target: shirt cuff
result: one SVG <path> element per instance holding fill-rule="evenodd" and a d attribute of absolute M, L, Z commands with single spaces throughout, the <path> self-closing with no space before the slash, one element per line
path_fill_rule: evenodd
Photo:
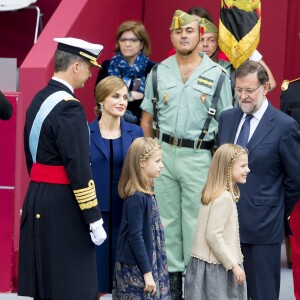
<path fill-rule="evenodd" d="M 255 61 L 258 62 L 262 59 L 262 55 L 258 52 L 260 51 L 254 50 L 254 52 L 250 55 L 249 60 Z"/>
<path fill-rule="evenodd" d="M 93 230 L 94 230 L 103 225 L 103 220 L 101 217 L 101 219 L 95 222 L 91 223 L 90 224 L 90 229 Z"/>

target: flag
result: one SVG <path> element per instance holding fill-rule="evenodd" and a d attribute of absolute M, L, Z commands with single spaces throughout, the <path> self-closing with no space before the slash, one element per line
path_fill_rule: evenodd
<path fill-rule="evenodd" d="M 237 68 L 245 61 L 246 61 L 257 47 L 259 43 L 260 39 L 261 15 L 261 5 L 260 0 L 221 0 L 221 5 L 219 27 L 219 37 L 218 44 L 223 53 L 227 56 L 234 67 Z"/>

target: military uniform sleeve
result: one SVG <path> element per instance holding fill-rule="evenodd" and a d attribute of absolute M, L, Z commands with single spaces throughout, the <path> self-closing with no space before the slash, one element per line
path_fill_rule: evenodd
<path fill-rule="evenodd" d="M 27 127 L 25 123 L 24 130 L 23 139 L 24 145 L 24 149 L 26 161 L 27 171 L 28 171 L 28 175 L 30 175 L 31 170 L 33 162 L 32 157 L 30 152 L 29 143 L 29 139 L 27 138 L 29 135 L 29 133 L 27 133 Z"/>
<path fill-rule="evenodd" d="M 282 91 L 280 98 L 280 110 L 284 112 L 284 113 L 288 113 L 287 102 L 287 98 L 286 96 L 287 92 L 286 91 Z"/>
<path fill-rule="evenodd" d="M 284 128 L 280 145 L 280 154 L 285 176 L 284 175 L 285 207 L 287 216 L 289 216 L 297 202 L 300 197 L 300 178 L 299 174 L 300 164 L 300 132 L 298 124 L 295 120 L 291 118 Z"/>
<path fill-rule="evenodd" d="M 219 99 L 217 105 L 216 119 L 218 120 L 221 112 L 227 109 L 232 108 L 232 95 L 230 81 L 228 74 L 225 77 L 225 79 L 222 86 Z"/>
<path fill-rule="evenodd" d="M 98 206 L 98 201 L 96 197 L 94 181 L 92 175 L 90 164 L 89 149 L 89 132 L 85 113 L 81 104 L 75 100 L 69 100 L 67 101 L 62 101 L 57 118 L 57 125 L 55 128 L 56 144 L 63 159 L 63 164 L 68 174 L 75 197 L 87 223 L 95 222 L 101 218 L 101 213 Z"/>
<path fill-rule="evenodd" d="M 153 103 L 152 105 L 153 91 L 152 74 L 152 70 L 148 75 L 147 77 L 145 89 L 144 98 L 141 104 L 140 108 L 145 111 L 149 113 L 151 115 L 153 115 Z"/>

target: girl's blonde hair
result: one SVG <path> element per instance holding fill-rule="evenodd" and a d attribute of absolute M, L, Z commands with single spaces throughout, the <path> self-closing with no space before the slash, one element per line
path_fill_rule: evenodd
<path fill-rule="evenodd" d="M 235 160 L 239 157 L 243 155 L 248 155 L 248 150 L 238 145 L 230 144 L 224 144 L 218 148 L 213 157 L 209 171 L 207 181 L 205 186 L 203 190 L 201 200 L 202 204 L 206 205 L 221 195 L 224 191 L 224 190 L 228 189 L 234 199 L 238 200 L 240 196 L 240 192 L 238 186 L 235 184 L 233 187 L 232 180 L 232 166 Z"/>
<path fill-rule="evenodd" d="M 95 96 L 96 106 L 94 110 L 97 116 L 101 116 L 101 112 L 100 105 L 105 99 L 106 98 L 111 95 L 118 91 L 125 86 L 127 87 L 123 79 L 116 76 L 108 76 L 100 81 L 96 86 L 95 89 Z"/>
<path fill-rule="evenodd" d="M 162 148 L 157 141 L 149 137 L 141 137 L 134 140 L 129 149 L 125 158 L 118 186 L 118 191 L 121 198 L 123 199 L 131 195 L 136 191 L 138 191 L 149 194 L 152 194 L 151 190 L 149 190 L 149 183 L 146 179 L 142 174 L 141 169 L 141 161 L 149 159 L 153 153 Z"/>

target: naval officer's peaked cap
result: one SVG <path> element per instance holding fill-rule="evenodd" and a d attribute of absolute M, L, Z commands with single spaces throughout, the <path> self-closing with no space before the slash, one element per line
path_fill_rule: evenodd
<path fill-rule="evenodd" d="M 97 59 L 101 53 L 103 49 L 103 46 L 99 44 L 95 44 L 79 39 L 70 37 L 66 37 L 64 38 L 54 38 L 54 41 L 58 42 L 58 44 L 57 49 L 62 51 L 71 53 L 82 57 L 88 60 L 91 64 L 95 66 L 100 67 L 101 66 L 97 63 Z"/>

